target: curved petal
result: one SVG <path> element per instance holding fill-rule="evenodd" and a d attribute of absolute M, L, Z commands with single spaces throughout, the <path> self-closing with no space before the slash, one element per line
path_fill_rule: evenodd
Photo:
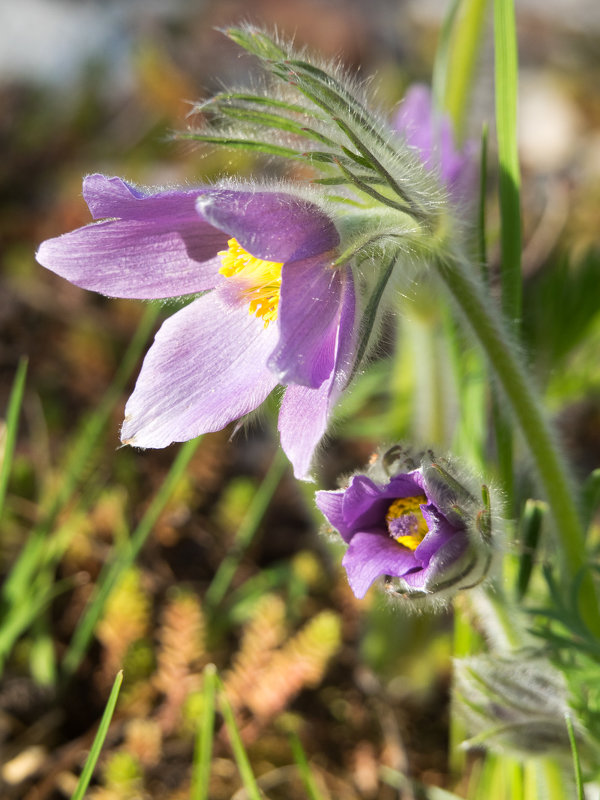
<path fill-rule="evenodd" d="M 390 575 L 396 577 L 401 577 L 416 566 L 412 552 L 385 535 L 367 532 L 358 532 L 352 539 L 342 561 L 347 573 L 351 589 L 357 598 L 362 599 L 373 581 L 383 575 Z"/>
<path fill-rule="evenodd" d="M 278 315 L 280 337 L 276 348 L 270 358 L 269 365 L 278 375 L 280 382 L 284 384 L 296 383 L 316 389 L 331 375 L 334 363 L 342 295 L 343 278 L 339 270 L 332 270 L 320 259 L 285 264 L 282 270 L 282 279 Z"/>
<path fill-rule="evenodd" d="M 195 207 L 196 200 L 202 190 L 164 192 L 146 196 L 118 178 L 93 175 L 84 180 L 84 195 L 94 217 L 112 217 L 112 219 L 92 224 L 42 243 L 36 255 L 39 263 L 78 286 L 112 296 L 143 299 L 164 298 L 200 292 L 214 287 L 219 280 L 219 270 L 222 265 L 216 253 L 227 246 L 227 236 L 199 217 Z"/>
<path fill-rule="evenodd" d="M 328 418 L 330 388 L 327 382 L 317 389 L 311 389 L 305 386 L 291 385 L 287 388 L 281 402 L 278 425 L 282 448 L 293 465 L 295 477 L 300 480 L 310 480 L 310 470 L 315 449 L 326 431 Z"/>
<path fill-rule="evenodd" d="M 461 575 L 470 573 L 477 562 L 476 553 L 469 548 L 469 538 L 465 531 L 459 531 L 456 535 L 444 543 L 433 556 L 424 572 L 425 586 L 433 586 L 459 579 Z"/>
<path fill-rule="evenodd" d="M 355 341 L 356 337 L 354 284 L 351 271 L 345 275 L 342 301 L 340 305 L 336 347 L 337 351 L 335 367 L 330 376 L 319 388 L 314 389 L 304 386 L 292 384 L 288 386 L 281 403 L 278 428 L 280 432 L 282 448 L 294 466 L 294 473 L 297 478 L 305 480 L 309 479 L 311 466 L 316 448 L 326 432 L 330 414 L 340 394 L 347 384 L 355 354 Z"/>
<path fill-rule="evenodd" d="M 157 448 L 166 446 L 172 442 L 189 440 L 203 433 L 222 429 L 230 422 L 252 411 L 261 404 L 278 382 L 265 364 L 275 335 L 245 309 L 225 309 L 211 293 L 194 301 L 171 317 L 162 325 L 145 359 L 134 391 L 127 404 L 121 435 L 124 442 L 135 446 Z"/>
<path fill-rule="evenodd" d="M 286 262 L 306 259 L 335 248 L 339 243 L 339 235 L 331 219 L 315 204 L 293 195 L 279 192 L 240 191 L 223 189 L 207 189 L 197 201 L 197 208 L 203 218 L 236 239 L 243 248 L 257 258 L 279 262 Z"/>
<path fill-rule="evenodd" d="M 455 536 L 465 536 L 464 531 L 456 528 L 432 505 L 422 505 L 421 508 L 425 520 L 429 528 L 429 532 L 424 538 L 415 551 L 415 555 L 418 561 L 425 567 L 435 555 L 436 552 Z"/>
<path fill-rule="evenodd" d="M 395 128 L 403 134 L 408 144 L 418 149 L 423 164 L 429 169 L 438 170 L 440 179 L 450 192 L 455 202 L 466 201 L 474 195 L 476 178 L 475 147 L 474 142 L 467 142 L 461 152 L 455 144 L 451 121 L 447 114 L 435 115 L 430 89 L 423 85 L 415 85 L 408 90 L 395 118 Z"/>
<path fill-rule="evenodd" d="M 407 144 L 418 149 L 420 158 L 424 165 L 430 168 L 435 167 L 436 163 L 434 156 L 435 145 L 434 140 L 434 122 L 431 92 L 428 87 L 422 84 L 416 84 L 408 89 L 395 117 L 394 128 L 404 135 Z"/>
<path fill-rule="evenodd" d="M 318 491 L 315 496 L 316 505 L 326 518 L 332 527 L 336 529 L 347 543 L 350 537 L 350 532 L 345 523 L 343 515 L 343 490 L 337 491 Z"/>
<path fill-rule="evenodd" d="M 409 473 L 397 476 L 384 486 L 379 486 L 366 476 L 360 474 L 354 478 L 345 494 L 344 503 L 344 515 L 347 525 L 354 530 L 363 530 L 371 528 L 385 529 L 385 516 L 391 501 L 395 499 L 419 495 L 421 490 Z"/>

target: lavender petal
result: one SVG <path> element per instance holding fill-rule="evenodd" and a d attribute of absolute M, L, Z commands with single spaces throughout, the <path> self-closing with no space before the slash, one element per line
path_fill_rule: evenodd
<path fill-rule="evenodd" d="M 219 279 L 220 260 L 216 255 L 220 249 L 226 248 L 227 236 L 200 218 L 194 206 L 200 190 L 184 192 L 167 192 L 146 196 L 119 179 L 96 175 L 85 178 L 84 193 L 93 215 L 113 218 L 92 224 L 42 243 L 36 255 L 39 263 L 78 286 L 111 296 L 144 299 L 163 298 L 195 293 L 214 287 Z"/>
<path fill-rule="evenodd" d="M 273 348 L 275 333 L 244 308 L 226 309 L 210 293 L 194 301 L 168 319 L 161 327 L 146 357 L 134 391 L 127 404 L 122 432 L 122 441 L 135 446 L 157 448 L 166 446 L 172 442 L 188 440 L 206 432 L 219 430 L 258 407 L 278 383 L 266 365 L 268 354 Z"/>
<path fill-rule="evenodd" d="M 197 208 L 202 217 L 216 227 L 234 237 L 243 248 L 257 258 L 279 262 L 289 262 L 310 258 L 333 249 L 339 244 L 339 236 L 333 223 L 327 215 L 313 203 L 289 194 L 277 192 L 241 191 L 222 189 L 211 189 L 204 192 L 197 202 Z"/>
<path fill-rule="evenodd" d="M 388 537 L 377 533 L 359 532 L 354 535 L 344 556 L 342 563 L 346 570 L 351 588 L 357 598 L 363 598 L 373 581 L 383 575 L 389 575 L 397 577 L 403 576 L 416 566 L 413 553 Z"/>

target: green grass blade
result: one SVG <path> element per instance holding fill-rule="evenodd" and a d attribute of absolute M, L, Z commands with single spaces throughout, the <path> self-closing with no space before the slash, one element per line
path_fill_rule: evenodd
<path fill-rule="evenodd" d="M 324 800 L 323 794 L 319 791 L 312 773 L 303 747 L 298 736 L 294 732 L 290 737 L 290 745 L 294 759 L 299 771 L 300 777 L 309 800 Z"/>
<path fill-rule="evenodd" d="M 487 178 L 488 138 L 488 125 L 484 124 L 482 128 L 480 160 L 480 175 L 479 196 L 477 229 L 478 257 L 484 280 L 488 282 L 489 278 L 488 269 L 489 271 L 487 252 L 486 234 Z"/>
<path fill-rule="evenodd" d="M 541 535 L 543 519 L 548 507 L 545 502 L 527 499 L 520 521 L 520 537 L 523 547 L 523 551 L 520 555 L 516 585 L 517 600 L 522 601 L 527 593 L 531 576 L 536 559 L 536 552 Z"/>
<path fill-rule="evenodd" d="M 577 743 L 573 723 L 569 714 L 565 714 L 565 718 L 572 754 L 575 780 L 577 796 L 577 800 L 585 800 L 584 793 L 582 772 Z"/>
<path fill-rule="evenodd" d="M 3 612 L 0 628 L 0 675 L 17 639 L 31 627 L 39 617 L 48 607 L 54 598 L 73 588 L 76 581 L 72 578 L 67 578 L 53 584 L 47 580 L 48 576 L 44 573 L 39 580 L 35 581 L 30 587 L 30 595 L 25 601 L 12 605 L 8 610 Z"/>
<path fill-rule="evenodd" d="M 28 363 L 27 358 L 22 358 L 18 365 L 10 395 L 6 416 L 6 423 L 4 449 L 0 466 L 0 520 L 1 518 L 11 470 L 18 429 L 19 417 L 23 399 Z"/>
<path fill-rule="evenodd" d="M 74 633 L 62 664 L 62 672 L 65 677 L 71 676 L 77 669 L 92 639 L 96 625 L 101 616 L 108 597 L 121 576 L 134 562 L 157 521 L 159 516 L 172 494 L 177 484 L 184 473 L 199 444 L 201 436 L 182 445 L 166 477 L 147 510 L 125 547 L 116 554 L 115 559 L 101 572 L 95 592 L 82 617 Z"/>
<path fill-rule="evenodd" d="M 205 595 L 204 602 L 208 608 L 214 608 L 222 601 L 228 590 L 235 574 L 244 555 L 255 536 L 262 519 L 287 467 L 288 463 L 282 451 L 278 449 L 268 472 L 253 499 L 246 515 L 237 533 L 231 549 L 218 568 Z"/>
<path fill-rule="evenodd" d="M 519 338 L 522 298 L 521 253 L 520 176 L 517 143 L 517 93 L 518 71 L 514 0 L 494 0 L 494 33 L 495 55 L 496 115 L 499 167 L 499 178 L 501 265 L 502 310 L 516 338 Z M 514 490 L 512 424 L 503 413 L 499 399 L 495 398 L 493 414 L 500 476 L 507 498 L 508 514 L 514 514 L 513 495 Z"/>
<path fill-rule="evenodd" d="M 116 705 L 123 678 L 123 672 L 120 670 L 116 677 L 108 700 L 96 735 L 75 791 L 72 796 L 71 800 L 82 800 L 86 792 L 101 751 Z"/>
<path fill-rule="evenodd" d="M 517 333 L 521 312 L 522 292 L 521 259 L 520 175 L 517 142 L 517 110 L 518 66 L 514 0 L 494 0 L 495 83 L 496 87 L 496 118 L 499 166 L 499 188 L 501 223 L 501 267 L 502 307 L 507 319 L 513 324 L 513 330 Z"/>
<path fill-rule="evenodd" d="M 445 14 L 442 24 L 435 57 L 432 80 L 432 92 L 434 104 L 434 108 L 438 110 L 442 108 L 447 90 L 451 40 L 456 21 L 458 11 L 461 4 L 461 0 L 452 0 Z"/>
<path fill-rule="evenodd" d="M 50 502 L 40 523 L 35 527 L 30 536 L 3 587 L 2 598 L 7 605 L 21 602 L 22 598 L 28 595 L 32 578 L 43 560 L 46 541 L 60 512 L 69 501 L 81 482 L 91 457 L 110 418 L 111 413 L 133 371 L 138 363 L 141 354 L 153 328 L 160 309 L 159 305 L 153 304 L 148 306 L 125 354 L 110 386 L 92 415 L 85 421 L 76 437 L 69 454 L 61 470 L 62 480 L 60 486 Z"/>
<path fill-rule="evenodd" d="M 211 760 L 214 732 L 216 681 L 216 668 L 213 664 L 209 664 L 204 668 L 203 679 L 203 692 L 202 715 L 198 727 L 192 770 L 192 787 L 190 800 L 208 800 Z"/>
<path fill-rule="evenodd" d="M 92 451 L 98 443 L 113 410 L 138 363 L 159 315 L 161 308 L 160 304 L 152 304 L 147 306 L 136 331 L 122 358 L 114 378 L 95 411 L 84 424 L 64 468 L 64 479 L 49 516 L 53 522 L 56 515 L 64 506 L 81 480 L 81 473 L 85 474 L 85 467 Z"/>
<path fill-rule="evenodd" d="M 257 783 L 251 767 L 250 761 L 243 745 L 237 724 L 236 724 L 232 708 L 226 695 L 223 683 L 218 677 L 216 677 L 219 693 L 219 704 L 229 736 L 232 749 L 245 790 L 249 800 L 263 800 L 263 796 Z"/>
<path fill-rule="evenodd" d="M 52 687 L 56 685 L 57 677 L 57 667 L 55 646 L 50 627 L 48 614 L 42 614 L 36 621 L 33 627 L 34 634 L 28 658 L 30 671 L 33 679 L 37 685 Z"/>
<path fill-rule="evenodd" d="M 582 491 L 582 502 L 584 514 L 584 522 L 586 526 L 591 525 L 595 515 L 600 506 L 600 468 L 597 468 L 590 474 L 584 483 Z"/>
<path fill-rule="evenodd" d="M 462 0 L 460 11 L 454 24 L 452 45 L 446 63 L 446 74 L 445 91 L 440 104 L 447 109 L 453 121 L 455 134 L 458 142 L 464 141 L 465 127 L 472 83 L 477 71 L 477 62 L 480 49 L 484 39 L 483 30 L 486 19 L 489 0 Z"/>

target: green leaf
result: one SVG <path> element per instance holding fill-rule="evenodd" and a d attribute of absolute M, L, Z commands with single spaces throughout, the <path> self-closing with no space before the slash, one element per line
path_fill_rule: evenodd
<path fill-rule="evenodd" d="M 335 147 L 336 143 L 326 136 L 300 122 L 281 115 L 232 105 L 226 105 L 218 108 L 223 115 L 251 125 L 257 125 L 287 132 L 301 137 L 313 139 L 326 145 Z"/>
<path fill-rule="evenodd" d="M 252 26 L 248 26 L 243 28 L 230 27 L 221 30 L 222 32 L 237 44 L 248 52 L 262 59 L 271 60 L 279 60 L 287 57 L 287 52 L 274 42 L 272 38 L 259 29 Z"/>
<path fill-rule="evenodd" d="M 404 205 L 398 203 L 374 189 L 370 184 L 362 180 L 349 169 L 344 166 L 339 160 L 336 160 L 337 165 L 348 182 L 352 184 L 358 189 L 382 204 L 386 205 L 404 213 L 410 213 L 410 210 Z"/>
<path fill-rule="evenodd" d="M 355 175 L 351 179 L 344 176 L 340 177 L 339 176 L 315 179 L 311 182 L 316 184 L 334 186 L 341 185 L 354 184 L 357 178 L 362 184 L 371 185 L 385 185 L 381 178 L 363 174 Z"/>
<path fill-rule="evenodd" d="M 301 157 L 302 153 L 294 149 L 266 142 L 255 140 L 225 136 L 204 134 L 197 132 L 180 132 L 176 134 L 175 138 L 179 140 L 188 140 L 221 145 L 233 149 L 240 149 L 252 152 L 258 152 L 266 154 L 266 155 L 297 159 Z"/>
<path fill-rule="evenodd" d="M 364 311 L 355 359 L 351 374 L 346 385 L 351 383 L 356 373 L 360 368 L 361 362 L 367 351 L 368 345 L 374 326 L 380 304 L 381 299 L 392 273 L 397 258 L 394 255 L 389 261 L 385 268 L 381 271 L 381 276 L 373 291 L 370 296 Z"/>
<path fill-rule="evenodd" d="M 323 115 L 319 115 L 315 109 L 281 100 L 267 96 L 263 96 L 240 92 L 223 92 L 216 94 L 207 100 L 194 105 L 191 113 L 202 113 L 206 111 L 210 112 L 214 106 L 221 108 L 226 105 L 240 103 L 247 103 L 259 105 L 264 105 L 275 108 L 279 108 L 288 112 L 300 114 L 304 116 L 326 119 Z"/>

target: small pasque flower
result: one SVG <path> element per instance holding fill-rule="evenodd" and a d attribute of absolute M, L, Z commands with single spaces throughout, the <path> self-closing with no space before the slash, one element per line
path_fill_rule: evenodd
<path fill-rule="evenodd" d="M 491 515 L 488 489 L 482 486 L 483 501 L 479 501 L 451 472 L 454 468 L 443 460 L 434 461 L 429 455 L 421 458 L 418 465 L 405 457 L 400 448 L 393 448 L 372 464 L 369 474 L 354 475 L 345 489 L 334 491 L 319 491 L 316 496 L 317 506 L 349 546 L 342 560 L 352 591 L 361 599 L 376 579 L 385 575 L 388 591 L 414 599 L 444 600 L 461 589 L 471 588 L 481 582 L 489 571 L 493 555 Z"/>
<path fill-rule="evenodd" d="M 135 446 L 157 448 L 218 429 L 256 409 L 279 382 L 287 387 L 281 406 L 279 422 L 282 444 L 300 478 L 307 476 L 314 449 L 325 431 L 331 407 L 347 381 L 352 360 L 355 323 L 355 295 L 352 271 L 333 266 L 341 238 L 332 220 L 318 205 L 287 192 L 206 188 L 184 191 L 143 192 L 119 179 L 94 174 L 84 179 L 84 196 L 94 218 L 104 220 L 42 243 L 37 255 L 39 263 L 79 286 L 111 296 L 146 299 L 169 298 L 206 292 L 170 317 L 162 326 L 144 362 L 136 387 L 126 407 L 121 440 Z"/>

